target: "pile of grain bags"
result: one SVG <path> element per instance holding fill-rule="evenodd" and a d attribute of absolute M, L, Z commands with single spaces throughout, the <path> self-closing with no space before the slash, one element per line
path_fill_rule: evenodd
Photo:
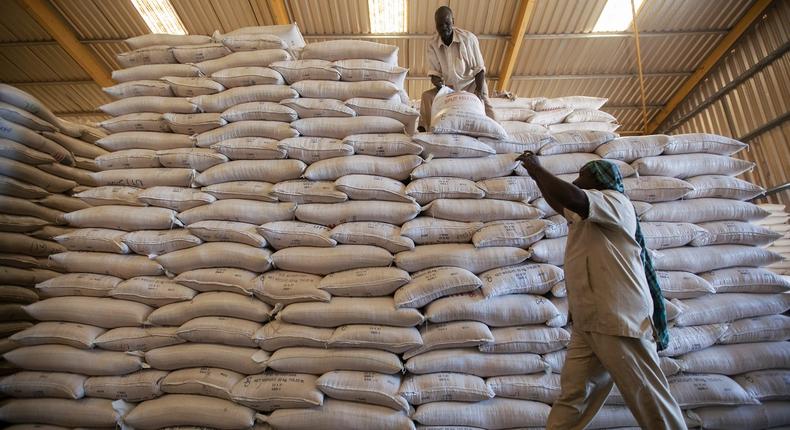
<path fill-rule="evenodd" d="M 531 98 L 490 98 L 495 118 L 510 132 L 559 132 L 577 130 L 613 132 L 619 128 L 616 118 L 610 114 L 599 109 L 609 100 L 605 98 L 584 96 L 567 96 L 554 98 L 535 97 Z"/>
<path fill-rule="evenodd" d="M 760 225 L 782 236 L 780 238 L 766 247 L 768 249 L 782 256 L 785 260 L 766 266 L 771 270 L 786 277 L 790 275 L 790 266 L 787 261 L 790 261 L 790 222 L 788 222 L 790 215 L 787 211 L 785 205 L 777 204 L 759 204 L 761 208 L 769 212 L 769 216 L 755 223 Z"/>
<path fill-rule="evenodd" d="M 96 128 L 74 124 L 56 117 L 34 97 L 12 86 L 0 84 L 0 210 L 0 292 L 0 306 L 3 310 L 1 321 L 2 353 L 6 353 L 25 343 L 15 341 L 18 332 L 27 332 L 33 325 L 22 307 L 38 300 L 38 295 L 33 288 L 36 284 L 59 275 L 62 267 L 47 258 L 51 255 L 67 250 L 62 241 L 71 231 L 63 225 L 65 213 L 90 206 L 70 195 L 93 186 L 90 172 L 96 169 L 93 158 L 106 152 L 92 143 L 104 134 Z M 2 374 L 15 372 L 18 368 L 7 361 L 2 361 Z"/>

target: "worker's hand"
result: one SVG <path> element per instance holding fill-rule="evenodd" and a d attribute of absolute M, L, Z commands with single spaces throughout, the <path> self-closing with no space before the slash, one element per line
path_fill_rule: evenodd
<path fill-rule="evenodd" d="M 441 89 L 444 85 L 443 79 L 439 76 L 432 75 L 430 76 L 432 84 L 438 89 Z"/>
<path fill-rule="evenodd" d="M 541 166 L 539 159 L 533 152 L 529 151 L 525 151 L 515 160 L 521 161 L 522 165 L 528 172 L 532 172 L 532 170 Z"/>

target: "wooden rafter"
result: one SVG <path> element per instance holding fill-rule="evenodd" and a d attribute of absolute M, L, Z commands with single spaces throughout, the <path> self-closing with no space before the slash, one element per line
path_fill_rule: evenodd
<path fill-rule="evenodd" d="M 757 0 L 741 19 L 732 28 L 721 41 L 702 62 L 694 72 L 673 95 L 664 106 L 647 126 L 647 133 L 650 134 L 654 133 L 679 105 L 702 80 L 710 71 L 717 62 L 729 51 L 733 45 L 743 34 L 762 14 L 773 2 L 773 0 Z"/>
<path fill-rule="evenodd" d="M 274 18 L 275 24 L 280 25 L 288 24 L 291 22 L 289 17 L 285 3 L 285 0 L 269 0 L 270 9 L 272 13 Z"/>
<path fill-rule="evenodd" d="M 515 64 L 531 17 L 535 6 L 536 0 L 521 0 L 514 25 L 505 55 L 500 70 L 497 88 L 500 91 L 504 91 L 508 86 L 512 75 L 515 68 Z"/>
<path fill-rule="evenodd" d="M 17 0 L 20 5 L 34 18 L 39 25 L 47 31 L 50 35 L 77 63 L 96 83 L 103 87 L 113 86 L 115 82 L 111 79 L 109 71 L 99 62 L 94 54 L 89 49 L 79 42 L 73 30 L 52 7 L 47 0 Z"/>

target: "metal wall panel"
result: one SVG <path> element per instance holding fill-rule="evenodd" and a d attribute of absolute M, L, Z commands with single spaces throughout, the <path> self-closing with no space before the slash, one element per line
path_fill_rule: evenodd
<path fill-rule="evenodd" d="M 0 42 L 39 41 L 48 40 L 52 39 L 49 35 L 16 1 L 10 0 L 5 0 L 0 3 Z"/>
<path fill-rule="evenodd" d="M 721 29 L 730 29 L 754 2 L 754 0 L 645 0 L 639 14 L 637 24 L 639 31 L 671 31 Z"/>

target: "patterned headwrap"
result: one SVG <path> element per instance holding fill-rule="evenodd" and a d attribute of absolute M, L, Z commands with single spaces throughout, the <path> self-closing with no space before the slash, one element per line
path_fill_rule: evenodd
<path fill-rule="evenodd" d="M 640 254 L 653 303 L 653 320 L 656 331 L 655 335 L 658 351 L 663 350 L 667 348 L 669 341 L 667 318 L 662 293 L 651 257 L 646 246 L 639 222 L 637 219 L 635 237 L 641 248 Z M 603 160 L 595 160 L 585 164 L 579 173 L 589 172 L 604 188 L 624 193 L 624 187 L 621 174 L 616 164 Z"/>

